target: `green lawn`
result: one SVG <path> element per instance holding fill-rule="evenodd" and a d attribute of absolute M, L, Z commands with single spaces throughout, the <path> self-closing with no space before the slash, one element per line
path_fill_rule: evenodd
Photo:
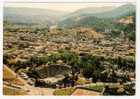
<path fill-rule="evenodd" d="M 53 94 L 55 95 L 59 95 L 63 96 L 67 95 L 71 95 L 75 89 L 74 87 L 69 87 L 71 88 L 58 89 L 55 90 Z"/>
<path fill-rule="evenodd" d="M 101 84 L 97 85 L 99 84 L 92 84 L 88 86 L 87 87 L 87 88 L 97 91 L 101 92 L 105 86 L 106 85 Z"/>

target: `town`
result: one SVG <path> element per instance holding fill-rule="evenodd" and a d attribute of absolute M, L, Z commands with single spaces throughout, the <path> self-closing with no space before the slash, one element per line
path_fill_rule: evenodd
<path fill-rule="evenodd" d="M 108 18 L 106 15 L 104 19 L 98 14 L 94 16 L 87 15 L 87 17 L 79 15 L 78 17 L 70 19 L 61 21 L 61 22 L 49 25 L 35 24 L 13 22 L 5 19 L 4 22 L 3 47 L 3 94 L 6 95 L 54 95 L 58 96 L 64 95 L 66 96 L 70 95 L 75 96 L 87 95 L 91 96 L 122 95 L 135 95 L 135 30 L 135 14 L 129 11 L 129 15 L 125 14 L 116 18 Z M 125 7 L 133 7 L 133 5 L 125 5 L 121 7 Z M 73 20 L 77 20 L 74 24 Z M 113 13 L 113 11 L 109 13 Z"/>

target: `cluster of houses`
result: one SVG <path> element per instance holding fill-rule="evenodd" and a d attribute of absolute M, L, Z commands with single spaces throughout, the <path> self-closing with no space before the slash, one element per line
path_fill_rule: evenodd
<path fill-rule="evenodd" d="M 126 39 L 118 38 L 109 38 L 104 34 L 99 33 L 99 34 L 91 29 L 83 28 L 85 29 L 76 28 L 78 29 L 75 29 L 69 30 L 70 34 L 63 34 L 63 32 L 61 37 L 61 33 L 51 33 L 56 36 L 49 35 L 46 35 L 51 37 L 47 37 L 43 35 L 31 33 L 28 32 L 30 31 L 20 31 L 20 33 L 16 32 L 17 35 L 7 34 L 4 37 L 4 55 L 9 54 L 7 55 L 12 56 L 12 59 L 16 61 L 14 62 L 21 61 L 25 61 L 34 55 L 38 55 L 39 56 L 44 54 L 48 54 L 52 52 L 56 52 L 60 50 L 70 50 L 70 51 L 78 53 L 79 55 L 82 53 L 89 53 L 97 55 L 101 55 L 105 57 L 112 57 L 110 58 L 117 57 L 134 57 L 135 55 L 135 45 L 133 41 L 130 41 Z M 55 80 L 51 78 L 51 81 L 55 81 L 54 83 L 56 88 L 57 87 L 65 87 L 74 86 L 76 81 L 77 77 L 69 76 L 64 74 L 70 74 L 71 68 L 68 66 L 59 66 L 56 64 L 53 65 L 45 67 L 46 66 L 39 68 L 36 68 L 36 73 L 44 80 L 36 79 L 37 80 L 32 79 L 28 79 L 28 78 L 25 74 L 21 74 L 22 77 L 29 80 L 29 83 L 34 84 L 35 84 L 35 86 L 45 85 L 49 86 L 48 85 L 54 86 L 53 84 L 51 85 L 50 83 L 50 79 L 44 79 L 50 76 L 57 76 L 61 73 L 61 76 L 54 78 L 56 79 L 57 78 L 56 82 Z M 135 78 L 134 75 L 134 71 L 127 70 L 119 71 L 119 70 L 115 73 L 120 75 L 123 73 L 122 75 L 126 75 L 133 76 L 130 78 Z M 56 32 L 61 32 L 61 30 L 54 30 L 47 33 Z M 80 34 L 76 34 L 75 31 L 79 33 Z M 73 36 L 71 36 L 73 32 L 74 32 Z M 78 35 L 79 36 L 81 37 L 79 39 Z M 56 37 L 58 38 L 56 40 L 55 36 Z M 35 82 L 36 83 L 31 83 L 31 82 Z"/>

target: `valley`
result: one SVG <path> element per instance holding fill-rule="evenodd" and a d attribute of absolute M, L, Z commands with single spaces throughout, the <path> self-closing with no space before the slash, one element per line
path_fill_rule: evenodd
<path fill-rule="evenodd" d="M 25 89 L 23 95 L 91 95 L 135 95 L 135 5 L 130 4 L 126 4 L 116 8 L 110 7 L 106 7 L 106 10 L 102 10 L 104 7 L 97 10 L 94 8 L 89 8 L 81 9 L 71 13 L 62 12 L 58 14 L 54 11 L 37 9 L 23 8 L 19 9 L 15 8 L 5 8 L 4 16 L 3 53 L 3 60 L 4 68 L 8 68 L 22 79 L 26 84 L 26 88 L 18 86 Z M 6 92 L 6 86 L 12 87 L 11 86 L 8 79 L 4 79 L 4 95 L 9 95 L 8 88 Z M 20 10 L 25 10 L 26 13 L 21 13 Z M 3 75 L 8 77 L 8 72 Z M 15 96 L 19 94 L 14 93 Z"/>

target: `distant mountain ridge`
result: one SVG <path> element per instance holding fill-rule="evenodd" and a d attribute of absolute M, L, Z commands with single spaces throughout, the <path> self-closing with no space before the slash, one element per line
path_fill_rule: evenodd
<path fill-rule="evenodd" d="M 70 16 L 59 22 L 59 25 L 63 27 L 79 26 L 83 25 L 86 26 L 90 24 L 91 24 L 91 25 L 96 23 L 98 19 L 98 23 L 103 23 L 105 21 L 111 21 L 111 20 L 120 18 L 126 16 L 133 15 L 131 14 L 135 13 L 135 5 L 130 4 L 126 4 L 116 8 L 112 8 L 111 10 L 100 12 L 102 11 L 97 11 L 96 13 L 94 12 L 90 13 L 92 12 L 88 13 L 88 10 L 86 14 L 86 10 L 84 14 L 81 10 L 79 11 L 74 12 L 73 15 Z M 83 9 L 84 10 L 86 9 Z M 81 11 L 81 14 L 80 12 Z"/>
<path fill-rule="evenodd" d="M 103 7 L 88 7 L 80 9 L 68 14 L 61 18 L 63 19 L 60 20 L 64 20 L 64 19 L 77 16 L 82 15 L 92 14 L 105 12 L 110 11 L 115 8 L 112 6 L 105 6 Z"/>
<path fill-rule="evenodd" d="M 96 7 L 89 7 L 80 9 L 73 12 L 72 13 L 66 12 L 57 11 L 45 9 L 30 8 L 18 7 L 20 8 L 14 7 L 5 7 L 4 10 L 4 20 L 13 22 L 14 23 L 29 23 L 38 24 L 49 25 L 49 26 L 53 25 L 57 25 L 61 27 L 66 27 L 83 26 L 95 26 L 96 23 L 102 23 L 105 21 L 110 21 L 110 20 L 120 18 L 124 16 L 130 15 L 135 12 L 135 5 L 131 4 L 127 4 L 117 7 L 110 6 Z M 105 25 L 107 24 L 102 24 Z M 109 20 L 107 20 L 108 18 Z"/>
<path fill-rule="evenodd" d="M 63 16 L 66 12 L 57 11 L 45 9 L 30 8 L 20 7 L 5 7 L 4 10 L 4 20 L 10 21 L 16 23 L 33 23 L 46 24 L 50 25 L 51 24 L 55 24 L 55 21 L 56 23 L 58 19 Z"/>

